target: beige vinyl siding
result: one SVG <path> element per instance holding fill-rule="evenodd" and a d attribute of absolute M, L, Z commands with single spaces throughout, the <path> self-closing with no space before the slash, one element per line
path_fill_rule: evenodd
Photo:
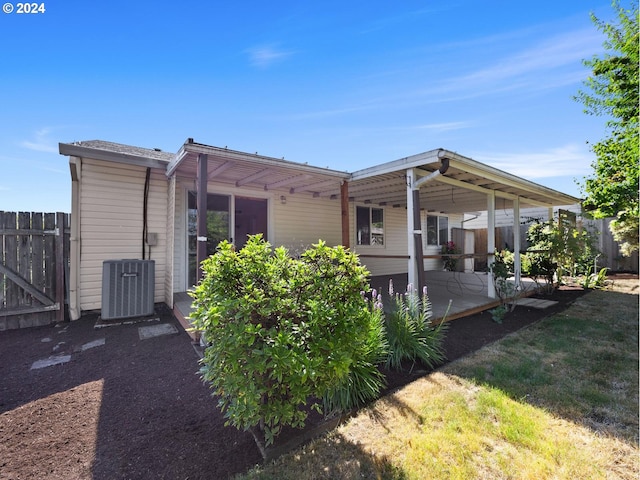
<path fill-rule="evenodd" d="M 272 225 L 273 237 L 270 242 L 276 245 L 283 245 L 293 251 L 308 247 L 322 240 L 331 246 L 342 244 L 341 219 L 341 204 L 339 199 L 333 200 L 326 198 L 315 198 L 311 195 L 302 193 L 290 195 L 284 192 L 274 192 L 272 197 L 273 213 Z M 286 203 L 282 203 L 281 196 L 286 197 Z"/>
<path fill-rule="evenodd" d="M 385 246 L 356 246 L 355 211 L 353 204 L 350 213 L 350 227 L 353 249 L 362 256 L 361 260 L 367 267 L 373 276 L 388 275 L 399 273 L 406 273 L 408 269 L 408 244 L 407 211 L 403 208 L 384 207 Z M 423 233 L 423 255 L 436 255 L 440 253 L 440 246 L 426 245 L 426 212 L 421 212 L 421 218 Z M 440 270 L 442 266 L 442 261 L 438 259 L 424 259 L 424 270 Z M 461 227 L 462 215 L 449 215 L 449 238 L 451 238 L 451 228 Z M 372 258 L 365 255 L 374 255 L 389 256 L 395 258 Z"/>
<path fill-rule="evenodd" d="M 350 229 L 352 249 L 362 256 L 361 261 L 366 266 L 373 276 L 384 275 L 407 272 L 408 264 L 408 258 L 376 258 L 366 257 L 366 255 L 376 255 L 408 257 L 407 225 L 407 212 L 406 208 L 380 207 L 369 205 L 359 205 L 366 207 L 383 208 L 383 215 L 385 242 L 384 246 L 371 246 L 357 245 L 356 235 L 357 236 L 355 219 L 356 213 L 356 205 L 350 203 Z"/>
<path fill-rule="evenodd" d="M 80 233 L 81 251 L 80 272 L 80 294 L 82 310 L 101 309 L 102 269 L 103 261 L 115 259 L 140 259 L 142 254 L 143 203 L 146 168 L 119 164 L 83 158 L 82 171 L 82 182 L 80 196 Z M 151 170 L 148 204 L 148 233 L 157 233 L 158 241 L 156 246 L 151 247 L 151 257 L 155 262 L 155 303 L 164 301 L 164 285 L 167 255 L 165 251 L 166 243 L 167 179 L 161 170 Z"/>

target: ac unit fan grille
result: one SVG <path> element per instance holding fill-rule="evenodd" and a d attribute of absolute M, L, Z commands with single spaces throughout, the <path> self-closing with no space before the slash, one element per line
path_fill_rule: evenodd
<path fill-rule="evenodd" d="M 109 260 L 103 262 L 102 301 L 102 318 L 106 320 L 151 315 L 154 311 L 155 277 L 155 262 L 151 260 Z"/>

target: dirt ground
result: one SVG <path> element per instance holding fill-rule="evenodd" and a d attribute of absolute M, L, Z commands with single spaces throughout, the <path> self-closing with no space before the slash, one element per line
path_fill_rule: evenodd
<path fill-rule="evenodd" d="M 251 434 L 224 426 L 224 420 L 207 388 L 197 376 L 199 358 L 189 338 L 167 308 L 160 308 L 158 321 L 94 329 L 98 315 L 88 315 L 77 321 L 58 325 L 0 332 L 0 479 L 224 479 L 244 471 L 261 462 L 262 458 Z M 453 360 L 520 328 L 562 309 L 585 292 L 580 289 L 559 290 L 546 299 L 559 300 L 558 305 L 542 311 L 521 307 L 507 315 L 502 325 L 493 322 L 488 312 L 450 322 L 445 344 L 448 359 Z M 153 325 L 172 325 L 176 332 L 141 340 L 139 328 Z M 415 369 L 411 374 L 388 374 L 389 390 L 394 389 L 427 372 Z M 58 364 L 39 368 L 43 360 Z M 632 277 L 631 288 L 637 288 L 637 276 Z"/>

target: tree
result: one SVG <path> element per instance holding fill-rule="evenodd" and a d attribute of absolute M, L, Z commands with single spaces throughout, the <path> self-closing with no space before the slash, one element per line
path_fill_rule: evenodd
<path fill-rule="evenodd" d="M 627 10 L 621 7 L 618 0 L 614 0 L 612 4 L 618 16 L 618 24 L 608 23 L 600 20 L 592 14 L 591 18 L 598 29 L 607 36 L 604 46 L 607 51 L 602 58 L 595 56 L 583 63 L 592 69 L 592 75 L 583 83 L 590 91 L 580 91 L 575 99 L 584 104 L 586 114 L 609 116 L 606 126 L 610 129 L 610 135 L 592 146 L 596 159 L 592 165 L 594 171 L 593 176 L 586 178 L 582 188 L 586 196 L 583 206 L 595 218 L 617 217 L 611 224 L 611 230 L 616 240 L 622 243 L 621 250 L 625 256 L 638 249 L 639 239 L 639 199 L 638 195 L 639 179 L 638 159 L 639 155 L 639 58 L 638 5 L 633 5 Z"/>

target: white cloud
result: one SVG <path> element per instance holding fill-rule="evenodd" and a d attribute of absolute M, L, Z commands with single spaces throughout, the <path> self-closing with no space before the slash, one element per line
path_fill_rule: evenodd
<path fill-rule="evenodd" d="M 562 176 L 575 177 L 587 174 L 591 171 L 592 155 L 586 148 L 575 144 L 568 144 L 563 146 L 539 152 L 501 153 L 489 154 L 476 154 L 472 157 L 481 162 L 518 176 L 529 179 L 549 178 Z"/>
<path fill-rule="evenodd" d="M 35 132 L 34 138 L 31 140 L 25 140 L 19 143 L 21 146 L 30 150 L 49 153 L 58 153 L 57 145 L 55 141 L 49 138 L 49 136 L 52 130 L 50 127 L 45 127 Z"/>
<path fill-rule="evenodd" d="M 294 52 L 290 51 L 280 50 L 274 45 L 264 45 L 262 46 L 258 46 L 247 50 L 249 57 L 250 63 L 254 66 L 262 68 L 266 68 L 292 55 Z"/>
<path fill-rule="evenodd" d="M 437 132 L 441 132 L 457 130 L 469 128 L 470 124 L 469 122 L 453 122 L 437 123 L 421 125 L 415 127 L 420 130 L 427 130 Z"/>
<path fill-rule="evenodd" d="M 566 67 L 571 67 L 573 72 L 583 59 L 588 58 L 601 48 L 602 37 L 591 29 L 568 32 L 551 38 L 532 47 L 498 60 L 486 67 L 464 75 L 448 79 L 435 88 L 426 90 L 425 94 L 437 94 L 463 92 L 471 93 L 475 96 L 495 92 L 516 89 L 536 89 L 545 88 L 548 84 L 557 85 L 557 76 L 562 77 L 560 84 L 566 84 L 566 74 L 562 69 Z"/>

